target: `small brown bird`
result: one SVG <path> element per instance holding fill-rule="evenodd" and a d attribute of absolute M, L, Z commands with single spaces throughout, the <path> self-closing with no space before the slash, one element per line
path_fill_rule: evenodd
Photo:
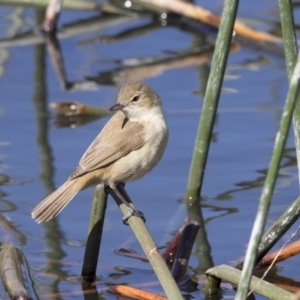
<path fill-rule="evenodd" d="M 117 184 L 135 180 L 140 178 L 153 169 L 162 157 L 166 147 L 168 139 L 168 130 L 162 110 L 160 98 L 155 91 L 142 81 L 133 81 L 124 85 L 119 92 L 117 104 L 109 110 L 117 112 L 107 123 L 83 155 L 77 167 L 64 184 L 38 204 L 34 209 L 32 213 L 32 218 L 35 218 L 38 223 L 50 220 L 61 212 L 63 208 L 67 205 L 78 192 L 90 186 L 100 184 L 114 188 Z"/>

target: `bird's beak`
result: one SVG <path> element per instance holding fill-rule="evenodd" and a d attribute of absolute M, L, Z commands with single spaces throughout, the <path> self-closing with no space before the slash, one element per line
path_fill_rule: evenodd
<path fill-rule="evenodd" d="M 109 111 L 115 111 L 120 110 L 124 108 L 124 105 L 118 103 L 116 104 L 109 109 Z"/>

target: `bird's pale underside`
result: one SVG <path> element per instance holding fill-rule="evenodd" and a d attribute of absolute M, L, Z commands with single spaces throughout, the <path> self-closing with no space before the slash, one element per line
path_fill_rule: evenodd
<path fill-rule="evenodd" d="M 60 213 L 63 208 L 68 204 L 79 191 L 92 185 L 100 184 L 114 186 L 121 182 L 133 181 L 140 178 L 153 169 L 153 168 L 160 160 L 165 150 L 168 139 L 168 130 L 162 110 L 160 98 L 153 89 L 143 82 L 139 81 L 126 83 L 119 91 L 117 104 L 110 109 L 118 112 L 108 121 L 102 130 L 88 148 L 82 157 L 77 167 L 64 184 L 38 204 L 34 209 L 31 216 L 38 222 L 48 221 Z"/>

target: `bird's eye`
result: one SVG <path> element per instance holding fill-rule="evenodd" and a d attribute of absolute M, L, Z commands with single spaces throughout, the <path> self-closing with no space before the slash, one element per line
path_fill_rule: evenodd
<path fill-rule="evenodd" d="M 133 97 L 132 102 L 137 102 L 139 99 L 139 95 L 137 95 Z"/>

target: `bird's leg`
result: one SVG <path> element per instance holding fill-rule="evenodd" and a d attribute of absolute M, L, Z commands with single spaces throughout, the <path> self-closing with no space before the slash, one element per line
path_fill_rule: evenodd
<path fill-rule="evenodd" d="M 106 190 L 110 193 L 116 201 L 120 203 L 120 201 L 125 205 L 126 205 L 129 211 L 122 219 L 123 223 L 128 226 L 128 220 L 131 216 L 135 216 L 140 217 L 145 223 L 145 218 L 142 212 L 139 211 L 130 205 L 132 202 L 128 195 L 127 194 L 124 188 L 125 184 L 124 183 L 120 183 L 116 185 L 114 185 L 106 186 Z"/>
<path fill-rule="evenodd" d="M 122 219 L 122 220 L 125 225 L 130 225 L 128 224 L 128 220 L 131 216 L 135 216 L 140 217 L 145 223 L 145 218 L 142 212 L 139 211 L 135 208 L 130 205 L 131 200 L 127 194 L 124 188 L 125 184 L 123 183 L 121 183 L 117 185 L 112 187 L 111 188 L 115 194 L 122 202 L 122 203 L 126 205 L 129 211 L 128 212 Z"/>

